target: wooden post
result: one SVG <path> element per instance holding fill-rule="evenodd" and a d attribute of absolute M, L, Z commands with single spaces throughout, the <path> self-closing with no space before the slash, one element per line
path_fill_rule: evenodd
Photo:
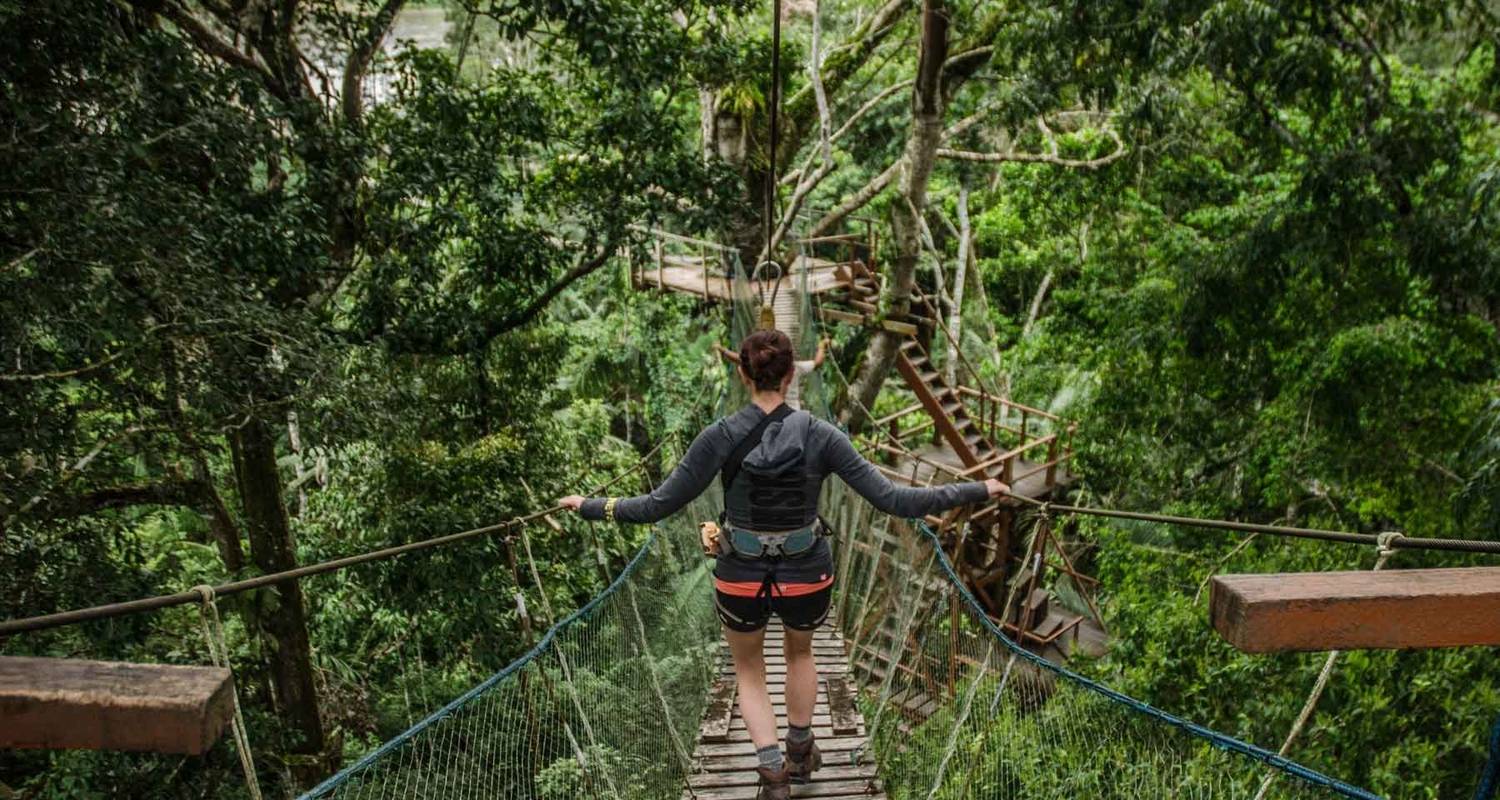
<path fill-rule="evenodd" d="M 1047 452 L 1048 465 L 1046 472 L 1046 484 L 1049 489 L 1055 485 L 1056 481 L 1056 472 L 1058 460 L 1058 435 L 1055 431 L 1050 437 Z"/>
<path fill-rule="evenodd" d="M 1395 649 L 1500 645 L 1500 567 L 1460 568 L 1217 576 L 1211 584 L 1211 619 L 1216 630 L 1238 650 L 1255 653 L 1361 649 Z"/>
<path fill-rule="evenodd" d="M 1020 437 L 1021 437 L 1020 445 L 1024 447 L 1027 443 L 1028 433 L 1029 413 L 1027 409 L 1023 407 L 1021 413 Z"/>
<path fill-rule="evenodd" d="M 230 671 L 226 668 L 0 656 L 0 748 L 90 749 L 144 751 L 194 755 L 206 753 L 233 719 L 234 688 Z"/>
<path fill-rule="evenodd" d="M 986 427 L 985 423 L 987 419 L 986 413 L 987 401 L 983 391 L 978 396 L 977 422 L 979 427 L 979 433 L 989 439 L 993 440 L 991 433 Z"/>
<path fill-rule="evenodd" d="M 709 284 L 708 259 L 705 248 L 700 243 L 699 250 L 703 279 L 703 293 L 705 304 L 710 300 Z"/>
<path fill-rule="evenodd" d="M 1003 421 L 1003 416 L 1000 412 L 1001 404 L 1003 399 L 996 398 L 990 402 L 989 409 L 990 413 L 989 426 L 989 439 L 991 443 L 999 445 L 1000 441 L 997 421 Z"/>
<path fill-rule="evenodd" d="M 659 291 L 663 289 L 664 279 L 664 246 L 659 236 L 655 242 L 654 247 L 657 266 L 657 288 Z"/>

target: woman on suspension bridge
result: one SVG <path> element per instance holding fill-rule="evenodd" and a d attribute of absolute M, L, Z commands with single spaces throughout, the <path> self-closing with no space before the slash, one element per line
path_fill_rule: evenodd
<path fill-rule="evenodd" d="M 730 648 L 737 680 L 740 711 L 757 752 L 761 800 L 786 800 L 792 782 L 806 783 L 822 762 L 811 728 L 819 678 L 812 648 L 813 634 L 829 613 L 834 579 L 831 550 L 817 508 L 822 483 L 829 474 L 836 474 L 882 513 L 915 518 L 965 504 L 980 503 L 1009 491 L 998 479 L 927 487 L 897 487 L 857 452 L 846 435 L 834 425 L 786 405 L 786 392 L 794 377 L 794 351 L 788 336 L 775 329 L 752 333 L 740 344 L 737 373 L 751 393 L 751 402 L 739 411 L 712 424 L 699 434 L 669 477 L 650 494 L 627 498 L 567 496 L 558 502 L 587 519 L 648 524 L 666 518 L 703 492 L 717 474 L 725 491 L 715 570 L 715 602 Z M 784 752 L 778 743 L 777 722 L 767 688 L 763 648 L 765 628 L 773 612 L 785 625 L 787 733 Z"/>

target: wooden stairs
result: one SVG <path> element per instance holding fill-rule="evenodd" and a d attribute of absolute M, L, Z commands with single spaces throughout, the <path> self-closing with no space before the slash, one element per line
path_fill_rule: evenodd
<path fill-rule="evenodd" d="M 947 383 L 916 339 L 908 338 L 900 344 L 896 363 L 897 369 L 935 424 L 937 432 L 955 452 L 974 479 L 990 478 L 990 471 L 1000 465 L 1004 455 L 983 434 L 961 399 L 956 389 Z"/>

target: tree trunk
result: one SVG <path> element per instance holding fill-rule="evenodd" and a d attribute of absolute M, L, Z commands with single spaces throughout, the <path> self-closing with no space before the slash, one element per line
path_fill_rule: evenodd
<path fill-rule="evenodd" d="M 303 457 L 303 449 L 301 444 L 299 423 L 296 410 L 288 410 L 286 422 L 289 443 L 296 458 L 295 474 L 296 472 L 297 508 L 295 516 L 300 519 L 305 517 L 307 508 L 307 498 L 303 476 L 303 472 L 306 466 Z"/>
<path fill-rule="evenodd" d="M 700 143 L 703 161 L 709 164 L 716 154 L 717 142 L 716 96 L 713 89 L 700 86 L 698 91 L 700 122 Z"/>
<path fill-rule="evenodd" d="M 244 568 L 244 556 L 238 527 L 213 482 L 212 474 L 205 459 L 200 456 L 195 458 L 193 466 L 195 479 L 199 484 L 205 516 L 226 570 L 233 576 Z"/>
<path fill-rule="evenodd" d="M 714 138 L 713 149 L 721 160 L 740 174 L 744 191 L 743 202 L 735 204 L 731 217 L 722 233 L 723 239 L 739 253 L 741 274 L 747 276 L 753 272 L 757 258 L 765 243 L 765 224 L 762 215 L 765 199 L 766 181 L 770 178 L 764 169 L 755 167 L 749 153 L 750 133 L 741 117 L 726 111 L 716 114 L 712 132 Z"/>
<path fill-rule="evenodd" d="M 1039 317 L 1046 296 L 1055 278 L 1055 268 L 1049 268 L 1042 281 L 1032 301 L 1022 332 L 1022 338 L 1029 336 Z M 1079 264 L 1081 270 L 1087 259 L 1090 222 L 1086 220 L 1080 225 L 1078 237 L 1079 241 Z"/>
<path fill-rule="evenodd" d="M 310 785 L 325 773 L 323 760 L 325 743 L 314 676 L 303 595 L 297 581 L 278 585 L 275 610 L 262 621 L 262 626 L 271 638 L 271 673 L 274 696 L 282 717 L 301 739 L 289 751 L 304 758 L 293 759 L 293 774 L 302 785 Z M 295 568 L 296 558 L 288 517 L 282 497 L 283 488 L 277 464 L 273 429 L 265 420 L 253 415 L 231 438 L 253 562 L 263 574 Z"/>
<path fill-rule="evenodd" d="M 184 415 L 188 405 L 181 379 L 176 341 L 168 337 L 163 340 L 163 377 L 167 392 L 167 413 L 182 440 L 191 451 L 192 468 L 199 498 L 196 504 L 199 512 L 206 520 L 226 570 L 233 576 L 244 568 L 244 555 L 238 528 L 216 487 L 206 456 Z"/>
<path fill-rule="evenodd" d="M 943 130 L 943 118 L 946 105 L 942 84 L 943 65 L 947 58 L 948 14 L 942 0 L 924 0 L 918 72 L 913 93 L 913 124 L 903 153 L 899 187 L 900 195 L 893 207 L 892 222 L 896 254 L 890 265 L 881 298 L 881 317 L 902 319 L 909 311 L 911 291 L 921 250 L 922 214 L 927 202 L 927 190 Z M 852 400 L 844 409 L 844 422 L 852 432 L 861 430 L 896 357 L 900 336 L 882 328 L 873 335 L 854 383 L 850 388 Z"/>
<path fill-rule="evenodd" d="M 948 385 L 956 385 L 957 365 L 960 357 L 959 346 L 962 341 L 962 315 L 968 263 L 971 247 L 971 226 L 968 211 L 968 197 L 967 188 L 961 184 L 957 207 L 960 228 L 957 260 L 953 282 L 952 303 L 953 307 L 949 317 L 949 351 L 946 363 Z"/>

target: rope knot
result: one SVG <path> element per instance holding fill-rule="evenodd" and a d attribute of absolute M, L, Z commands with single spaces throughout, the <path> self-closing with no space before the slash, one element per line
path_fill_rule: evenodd
<path fill-rule="evenodd" d="M 201 604 L 206 605 L 213 604 L 216 600 L 216 592 L 213 586 L 206 584 L 200 584 L 192 587 L 190 590 L 199 596 Z"/>
<path fill-rule="evenodd" d="M 1398 531 L 1388 531 L 1377 534 L 1377 546 L 1379 554 L 1383 556 L 1388 556 L 1395 551 L 1396 547 L 1395 542 L 1400 539 L 1405 538 L 1403 533 Z"/>

